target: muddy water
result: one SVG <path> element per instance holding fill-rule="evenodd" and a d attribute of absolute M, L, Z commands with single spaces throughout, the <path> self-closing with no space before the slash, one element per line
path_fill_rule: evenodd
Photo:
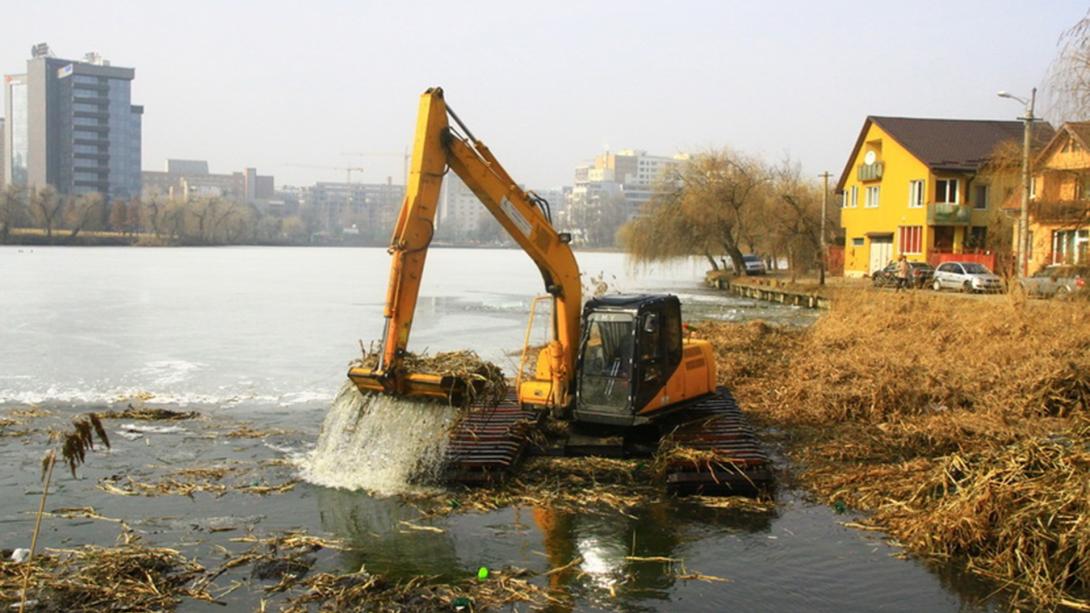
<path fill-rule="evenodd" d="M 789 487 L 781 488 L 774 513 L 717 510 L 684 501 L 657 504 L 625 515 L 603 508 L 575 514 L 528 506 L 426 519 L 418 507 L 393 498 L 323 487 L 298 480 L 298 460 L 313 449 L 348 360 L 358 354 L 358 340 L 378 336 L 387 260 L 383 250 L 353 249 L 0 249 L 0 420 L 33 403 L 45 413 L 20 417 L 0 431 L 0 549 L 27 545 L 37 500 L 37 467 L 51 427 L 62 427 L 73 413 L 127 404 L 126 395 L 153 405 L 201 410 L 204 418 L 168 424 L 173 430 L 140 432 L 123 419 L 106 423 L 115 447 L 94 452 L 76 479 L 60 473 L 48 508 L 93 507 L 101 517 L 123 520 L 149 543 L 178 547 L 211 568 L 223 561 L 223 552 L 246 549 L 237 537 L 296 529 L 340 537 L 351 545 L 347 551 L 323 550 L 315 570 L 367 570 L 398 575 L 467 576 L 481 566 L 518 566 L 542 573 L 582 556 L 579 572 L 534 580 L 570 596 L 579 610 L 930 610 L 987 610 L 986 589 L 970 579 L 908 559 L 879 536 L 843 527 L 853 516 L 811 503 Z M 413 348 L 435 350 L 471 348 L 502 363 L 520 342 L 530 295 L 539 292 L 540 277 L 518 252 L 437 249 L 432 255 L 413 339 Z M 726 298 L 699 290 L 700 262 L 634 274 L 613 254 L 580 255 L 584 270 L 614 275 L 619 289 L 669 291 L 681 294 L 688 317 L 760 318 L 804 325 L 812 313 Z M 47 517 L 41 539 L 46 547 L 112 543 L 122 528 L 108 519 Z M 121 495 L 116 491 L 156 485 L 188 468 L 225 468 L 225 475 L 190 495 Z M 252 610 L 268 593 L 242 568 L 226 573 L 217 584 L 241 586 L 224 597 L 231 609 Z M 633 555 L 679 559 L 687 571 L 725 578 L 727 582 L 681 580 L 661 563 L 625 560 Z M 281 493 L 262 496 L 239 492 L 238 487 L 288 487 Z M 441 528 L 441 534 L 409 530 L 404 522 Z M 186 602 L 185 610 L 221 608 Z"/>

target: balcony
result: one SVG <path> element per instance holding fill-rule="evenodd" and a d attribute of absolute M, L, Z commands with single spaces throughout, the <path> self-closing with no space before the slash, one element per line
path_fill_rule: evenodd
<path fill-rule="evenodd" d="M 927 221 L 928 225 L 937 226 L 966 226 L 970 225 L 972 211 L 972 207 L 968 205 L 945 203 L 929 203 L 927 206 Z"/>
<path fill-rule="evenodd" d="M 1090 200 L 1067 200 L 1041 201 L 1035 200 L 1030 202 L 1029 214 L 1036 223 L 1067 224 L 1079 225 L 1087 223 L 1090 218 Z"/>

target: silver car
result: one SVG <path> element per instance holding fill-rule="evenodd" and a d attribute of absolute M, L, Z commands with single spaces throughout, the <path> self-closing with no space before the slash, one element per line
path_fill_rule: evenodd
<path fill-rule="evenodd" d="M 750 254 L 742 255 L 746 275 L 763 275 L 767 273 L 767 269 L 763 260 L 760 256 Z"/>
<path fill-rule="evenodd" d="M 1030 295 L 1046 297 L 1054 296 L 1065 297 L 1078 292 L 1086 291 L 1087 281 L 1090 277 L 1090 266 L 1051 265 L 1043 268 L 1031 276 L 1024 279 L 1019 282 L 1022 288 Z"/>
<path fill-rule="evenodd" d="M 939 265 L 936 269 L 932 279 L 932 288 L 937 291 L 944 289 L 954 289 L 967 292 L 986 292 L 991 293 L 1003 291 L 1003 284 L 1001 279 L 986 267 L 978 263 L 972 262 L 946 262 Z"/>

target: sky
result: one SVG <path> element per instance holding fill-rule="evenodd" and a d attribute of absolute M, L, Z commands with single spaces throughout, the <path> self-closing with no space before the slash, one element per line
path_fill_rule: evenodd
<path fill-rule="evenodd" d="M 1010 120 L 1022 114 L 1019 103 L 995 96 L 1000 89 L 1023 95 L 1043 84 L 1061 33 L 1087 14 L 1087 3 L 1061 0 L 1018 1 L 814 2 L 803 1 L 543 2 L 482 1 L 440 2 L 151 0 L 78 2 L 7 0 L 0 14 L 0 73 L 23 73 L 32 44 L 46 41 L 58 57 L 76 59 L 94 50 L 116 65 L 136 68 L 132 102 L 143 105 L 143 169 L 162 170 L 167 158 L 208 159 L 212 172 L 229 173 L 249 166 L 275 176 L 277 185 L 345 180 L 344 167 L 363 167 L 351 179 L 368 182 L 402 181 L 403 153 L 410 146 L 419 94 L 432 85 L 443 86 L 449 104 L 519 182 L 536 189 L 571 184 L 574 168 L 606 150 L 637 149 L 660 155 L 727 147 L 779 161 L 788 156 L 809 173 L 840 172 L 867 114 Z"/>

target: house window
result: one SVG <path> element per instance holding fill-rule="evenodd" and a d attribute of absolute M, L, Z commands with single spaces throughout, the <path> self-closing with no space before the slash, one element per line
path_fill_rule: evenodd
<path fill-rule="evenodd" d="M 922 253 L 922 226 L 899 226 L 900 235 L 899 252 L 902 254 L 918 254 Z"/>
<path fill-rule="evenodd" d="M 865 203 L 865 208 L 877 208 L 879 205 L 879 186 L 866 186 Z"/>
<path fill-rule="evenodd" d="M 923 207 L 924 201 L 924 180 L 912 180 L 909 184 L 909 208 L 919 208 Z"/>
<path fill-rule="evenodd" d="M 864 245 L 864 241 L 865 239 L 861 237 L 857 237 L 852 239 L 852 245 L 856 247 L 861 247 Z"/>
<path fill-rule="evenodd" d="M 958 203 L 958 179 L 940 179 L 935 181 L 935 203 L 954 204 Z"/>
<path fill-rule="evenodd" d="M 1053 232 L 1052 264 L 1084 264 L 1090 260 L 1090 230 L 1064 230 Z"/>
<path fill-rule="evenodd" d="M 1034 201 L 1037 197 L 1037 181 L 1036 177 L 1031 177 L 1030 182 L 1030 199 Z"/>
<path fill-rule="evenodd" d="M 979 184 L 974 187 L 974 208 L 978 210 L 985 210 L 988 206 L 988 186 L 985 184 Z"/>

